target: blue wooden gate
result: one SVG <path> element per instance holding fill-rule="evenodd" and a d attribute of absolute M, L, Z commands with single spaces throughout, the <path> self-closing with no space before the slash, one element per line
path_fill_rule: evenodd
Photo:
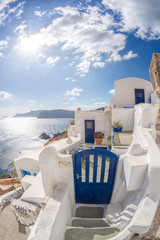
<path fill-rule="evenodd" d="M 108 204 L 111 199 L 114 183 L 118 158 L 115 154 L 106 150 L 102 149 L 89 149 L 80 152 L 74 155 L 73 156 L 74 179 L 75 185 L 75 197 L 76 203 L 102 204 Z"/>
<path fill-rule="evenodd" d="M 135 104 L 144 103 L 145 101 L 144 93 L 144 89 L 135 89 Z"/>
<path fill-rule="evenodd" d="M 95 130 L 95 121 L 93 120 L 85 120 L 85 143 L 94 143 L 94 138 L 93 134 Z"/>

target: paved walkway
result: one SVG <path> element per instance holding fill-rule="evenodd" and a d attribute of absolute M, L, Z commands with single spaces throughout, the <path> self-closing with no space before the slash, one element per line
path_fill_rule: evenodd
<path fill-rule="evenodd" d="M 30 227 L 27 227 L 17 222 L 15 215 L 12 211 L 11 209 L 11 205 L 9 205 L 5 207 L 0 214 L 0 240 L 25 240 L 27 239 L 30 232 Z"/>

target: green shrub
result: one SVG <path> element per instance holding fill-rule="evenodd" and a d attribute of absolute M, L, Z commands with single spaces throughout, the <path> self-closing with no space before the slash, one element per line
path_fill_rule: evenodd
<path fill-rule="evenodd" d="M 104 138 L 104 133 L 100 132 L 94 132 L 93 136 L 94 134 L 94 138 Z"/>
<path fill-rule="evenodd" d="M 120 121 L 114 121 L 112 126 L 115 128 L 119 129 L 122 128 L 122 124 L 120 124 Z"/>

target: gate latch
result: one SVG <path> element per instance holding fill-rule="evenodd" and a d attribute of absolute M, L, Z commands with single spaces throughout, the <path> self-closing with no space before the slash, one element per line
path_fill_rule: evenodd
<path fill-rule="evenodd" d="M 80 174 L 76 174 L 76 179 L 78 179 L 82 177 L 78 175 Z"/>

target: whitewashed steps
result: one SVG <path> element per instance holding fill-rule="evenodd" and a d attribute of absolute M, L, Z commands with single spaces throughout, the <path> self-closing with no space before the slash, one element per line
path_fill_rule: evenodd
<path fill-rule="evenodd" d="M 111 225 L 111 224 L 108 220 L 104 219 L 94 219 L 86 218 L 88 219 L 84 218 L 74 218 L 73 220 L 72 218 L 71 226 L 76 227 L 90 228 L 101 227 L 110 227 Z"/>
<path fill-rule="evenodd" d="M 65 233 L 64 240 L 106 240 L 111 238 L 118 234 L 120 231 L 118 228 L 112 227 L 110 222 L 107 220 L 103 218 L 104 211 L 104 207 L 97 207 L 81 206 L 76 209 L 75 217 L 71 219 L 71 225 L 70 227 L 66 227 L 66 231 Z"/>
<path fill-rule="evenodd" d="M 111 227 L 107 228 L 74 228 L 70 227 L 72 228 L 67 229 L 65 235 L 65 240 L 102 240 L 111 239 L 109 238 L 113 237 L 119 233 L 119 230 L 120 229 Z"/>
<path fill-rule="evenodd" d="M 78 207 L 76 210 L 75 217 L 82 218 L 103 218 L 104 210 L 104 208 L 102 207 L 92 207 L 85 206 L 81 207 Z"/>

